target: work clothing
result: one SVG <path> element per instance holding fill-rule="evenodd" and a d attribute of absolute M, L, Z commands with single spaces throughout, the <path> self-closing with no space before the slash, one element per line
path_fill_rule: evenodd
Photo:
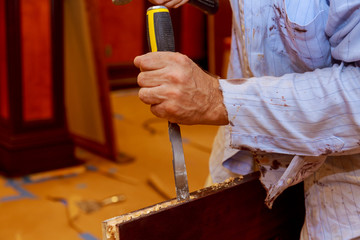
<path fill-rule="evenodd" d="M 231 51 L 227 78 L 219 81 L 222 90 L 230 124 L 220 128 L 215 140 L 210 162 L 210 170 L 213 182 L 220 182 L 231 176 L 249 173 L 255 169 L 254 160 L 258 162 L 261 170 L 261 179 L 268 192 L 266 203 L 270 208 L 278 195 L 288 187 L 305 179 L 305 194 L 306 216 L 302 234 L 302 239 L 347 239 L 360 238 L 360 66 L 360 0 L 263 0 L 259 1 L 245 0 L 231 0 L 233 20 Z"/>

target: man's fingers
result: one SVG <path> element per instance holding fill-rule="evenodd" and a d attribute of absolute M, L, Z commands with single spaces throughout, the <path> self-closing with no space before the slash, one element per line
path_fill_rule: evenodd
<path fill-rule="evenodd" d="M 173 55 L 169 52 L 151 52 L 134 58 L 134 65 L 139 68 L 140 68 L 141 71 L 149 71 L 163 68 L 168 65 L 169 61 L 169 55 Z"/>
<path fill-rule="evenodd" d="M 171 122 L 173 123 L 177 123 L 182 124 L 182 117 L 177 114 L 174 114 L 173 107 L 169 102 L 161 102 L 163 103 L 155 104 L 151 105 L 150 109 L 152 113 L 156 116 L 160 118 L 166 119 Z"/>
<path fill-rule="evenodd" d="M 183 0 L 179 1 L 175 6 L 174 4 L 173 8 L 177 8 L 183 5 L 189 1 L 187 0 Z"/>
<path fill-rule="evenodd" d="M 159 86 L 168 81 L 166 78 L 166 73 L 164 73 L 163 69 L 159 69 L 161 70 L 157 70 L 146 72 L 141 72 L 139 73 L 137 78 L 137 82 L 140 87 L 147 87 L 147 88 L 151 87 L 155 87 Z"/>
<path fill-rule="evenodd" d="M 186 3 L 189 0 L 150 0 L 150 2 L 156 5 L 163 5 L 169 8 L 175 8 L 180 6 Z"/>
<path fill-rule="evenodd" d="M 181 0 L 172 0 L 168 1 L 168 2 L 164 4 L 167 8 L 173 8 L 180 3 L 181 3 Z"/>
<path fill-rule="evenodd" d="M 163 98 L 158 94 L 155 92 L 157 92 L 159 87 L 155 87 L 157 88 L 141 88 L 138 93 L 139 99 L 145 103 L 146 104 L 152 105 L 154 104 L 158 104 L 162 102 L 163 102 Z"/>
<path fill-rule="evenodd" d="M 159 80 L 152 74 L 147 73 L 149 72 L 143 72 L 139 73 L 137 78 L 137 82 L 140 87 L 144 87 L 146 88 L 151 87 L 155 87 L 160 85 Z"/>
<path fill-rule="evenodd" d="M 167 0 L 149 0 L 150 2 L 156 5 L 163 5 L 167 2 L 169 1 Z"/>
<path fill-rule="evenodd" d="M 164 110 L 163 109 L 160 104 L 154 104 L 150 106 L 150 109 L 153 115 L 155 115 L 157 117 L 161 118 L 165 118 L 166 115 Z"/>

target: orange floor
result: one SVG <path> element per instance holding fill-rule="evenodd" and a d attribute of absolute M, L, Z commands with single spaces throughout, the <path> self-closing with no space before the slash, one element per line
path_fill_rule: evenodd
<path fill-rule="evenodd" d="M 149 111 L 149 107 L 140 102 L 137 97 L 137 89 L 112 92 L 111 97 L 114 110 L 113 114 L 119 151 L 133 161 L 125 163 L 115 163 L 91 154 L 81 149 L 77 149 L 76 153 L 78 157 L 86 161 L 83 165 L 76 167 L 38 174 L 16 179 L 7 179 L 0 176 L 0 240 L 34 240 L 81 239 L 90 240 L 101 239 L 101 222 L 107 219 L 164 201 L 168 198 L 175 198 L 175 189 L 173 177 L 171 148 L 167 131 L 167 122 L 153 117 Z M 202 188 L 208 174 L 208 160 L 212 142 L 218 127 L 208 126 L 181 126 L 190 191 Z M 100 201 L 109 197 L 118 195 L 125 197 L 124 201 L 101 207 L 93 202 Z M 159 190 L 153 187 L 155 181 Z M 88 213 L 87 209 L 93 210 Z"/>

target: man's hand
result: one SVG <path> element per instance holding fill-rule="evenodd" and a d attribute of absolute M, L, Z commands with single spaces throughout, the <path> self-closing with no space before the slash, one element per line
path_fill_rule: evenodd
<path fill-rule="evenodd" d="M 168 8 L 177 8 L 188 2 L 190 0 L 148 0 L 152 3 L 156 5 L 163 5 L 167 7 Z"/>
<path fill-rule="evenodd" d="M 145 103 L 151 105 L 151 110 L 153 114 L 161 118 L 167 119 L 171 122 L 190 125 L 195 124 L 201 124 L 224 125 L 228 123 L 227 112 L 223 102 L 223 97 L 219 85 L 218 79 L 207 74 L 190 59 L 186 56 L 179 53 L 169 52 L 152 52 L 135 58 L 134 63 L 141 71 L 136 80 L 141 88 L 139 92 L 139 98 Z"/>

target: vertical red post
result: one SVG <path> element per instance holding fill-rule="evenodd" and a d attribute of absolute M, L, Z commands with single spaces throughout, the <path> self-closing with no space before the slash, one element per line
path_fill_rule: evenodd
<path fill-rule="evenodd" d="M 7 119 L 9 114 L 8 109 L 8 104 L 7 83 L 7 69 L 6 58 L 7 54 L 6 45 L 6 37 L 5 6 L 5 0 L 0 0 L 0 118 Z"/>
<path fill-rule="evenodd" d="M 52 87 L 52 53 L 51 49 L 52 45 L 51 38 L 51 2 L 48 0 L 20 0 L 21 32 L 22 58 L 23 113 L 23 119 L 25 122 L 37 120 L 47 120 L 53 118 Z"/>
<path fill-rule="evenodd" d="M 64 98 L 63 39 L 63 0 L 0 0 L 0 117 L 0 172 L 7 176 L 19 176 L 42 171 L 71 166 L 79 163 L 74 156 L 74 146 L 67 129 L 65 118 Z"/>

